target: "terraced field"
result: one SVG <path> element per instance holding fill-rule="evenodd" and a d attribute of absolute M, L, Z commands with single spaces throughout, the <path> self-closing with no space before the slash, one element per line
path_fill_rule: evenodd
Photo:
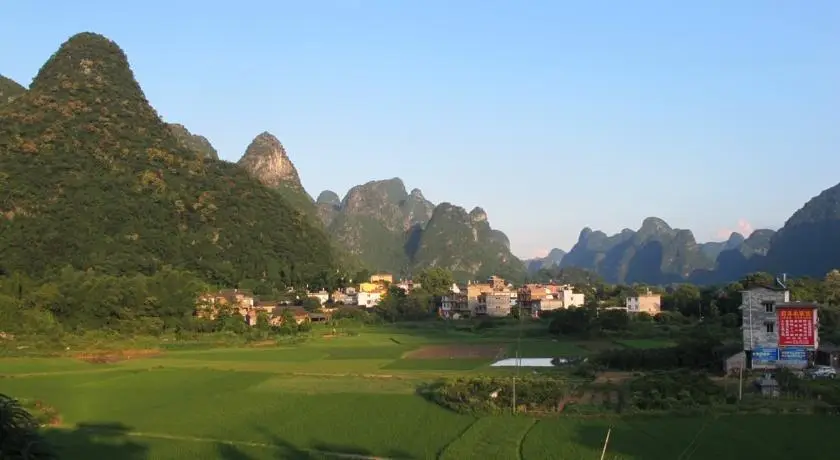
<path fill-rule="evenodd" d="M 479 418 L 447 411 L 414 394 L 418 383 L 440 376 L 512 372 L 488 367 L 498 356 L 511 356 L 512 341 L 497 336 L 476 340 L 454 334 L 437 336 L 370 330 L 355 336 L 315 339 L 299 345 L 277 348 L 201 349 L 172 351 L 110 363 L 91 363 L 72 358 L 0 359 L 0 392 L 43 401 L 59 410 L 62 424 L 47 431 L 66 459 L 319 459 L 323 458 L 476 459 L 598 459 L 607 428 L 613 428 L 607 459 L 672 459 L 820 458 L 821 444 L 840 428 L 837 419 L 797 416 L 659 419 L 655 418 L 598 419 L 569 417 L 549 419 L 505 416 Z M 530 338 L 522 341 L 523 356 L 539 357 L 585 353 L 604 344 L 563 342 Z"/>

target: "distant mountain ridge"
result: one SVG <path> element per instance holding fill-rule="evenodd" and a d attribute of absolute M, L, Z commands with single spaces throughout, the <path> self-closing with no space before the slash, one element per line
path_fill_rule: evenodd
<path fill-rule="evenodd" d="M 484 278 L 495 274 L 515 279 L 525 277 L 522 262 L 510 253 L 508 237 L 502 232 L 491 228 L 485 211 L 477 207 L 468 213 L 464 208 L 447 203 L 436 205 L 425 198 L 420 189 L 414 188 L 409 193 L 400 177 L 385 180 L 371 181 L 351 188 L 341 200 L 335 192 L 327 190 L 320 193 L 316 202 L 318 213 L 330 234 L 344 247 L 361 259 L 365 265 L 377 270 L 384 270 L 407 276 L 414 271 L 428 267 L 442 267 L 450 270 L 460 279 Z"/>
<path fill-rule="evenodd" d="M 485 210 L 477 207 L 468 213 L 462 208 L 444 202 L 437 206 L 425 198 L 419 187 L 408 192 L 401 178 L 371 181 L 352 187 L 343 198 L 331 190 L 322 191 L 314 201 L 304 188 L 294 164 L 278 139 L 266 131 L 256 137 L 237 164 L 265 185 L 278 191 L 299 209 L 318 218 L 332 239 L 336 248 L 370 269 L 387 271 L 406 276 L 417 270 L 428 267 L 445 267 L 461 279 L 482 278 L 497 274 L 520 280 L 524 275 L 523 264 L 510 253 L 508 237 L 502 232 L 489 226 Z"/>
<path fill-rule="evenodd" d="M 526 265 L 526 269 L 528 273 L 533 273 L 542 269 L 546 269 L 557 266 L 559 267 L 563 259 L 567 253 L 559 248 L 553 248 L 545 257 L 528 259 L 524 261 Z"/>
<path fill-rule="evenodd" d="M 648 216 L 637 231 L 625 229 L 616 234 L 609 236 L 602 232 L 586 228 L 581 231 L 578 241 L 560 263 L 560 268 L 573 267 L 589 270 L 603 277 L 607 282 L 623 283 L 667 284 L 676 282 L 691 281 L 708 283 L 726 281 L 756 264 L 755 258 L 763 256 L 768 250 L 772 230 L 756 230 L 748 239 L 734 232 L 726 242 L 697 243 L 692 232 L 688 230 L 671 228 L 663 219 Z"/>

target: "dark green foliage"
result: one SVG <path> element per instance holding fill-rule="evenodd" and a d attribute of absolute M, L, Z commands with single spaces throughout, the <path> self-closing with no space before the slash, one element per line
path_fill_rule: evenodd
<path fill-rule="evenodd" d="M 436 313 L 436 308 L 433 297 L 422 290 L 415 290 L 408 294 L 400 288 L 392 285 L 385 294 L 384 294 L 375 308 L 375 312 L 385 320 L 391 322 L 398 321 L 411 321 L 427 319 L 434 317 Z"/>
<path fill-rule="evenodd" d="M 458 279 L 484 279 L 496 275 L 508 280 L 521 281 L 526 277 L 523 263 L 510 253 L 510 249 L 494 235 L 483 211 L 478 207 L 468 214 L 463 208 L 446 203 L 436 206 L 429 222 L 423 230 L 416 252 L 413 256 L 414 265 L 421 267 L 429 267 L 434 266 L 446 268 Z"/>
<path fill-rule="evenodd" d="M 322 306 L 320 300 L 315 297 L 304 297 L 301 302 L 301 306 L 305 309 L 310 312 L 316 312 L 320 310 Z"/>
<path fill-rule="evenodd" d="M 19 401 L 0 393 L 0 459 L 7 460 L 42 460 L 58 458 L 39 433 L 39 423 L 28 411 L 23 408 Z"/>
<path fill-rule="evenodd" d="M 542 268 L 533 273 L 528 276 L 529 282 L 542 283 L 553 282 L 559 284 L 584 285 L 592 285 L 603 284 L 603 279 L 596 273 L 585 269 L 574 267 L 559 268 L 558 266 L 553 266 L 549 268 Z"/>
<path fill-rule="evenodd" d="M 10 102 L 26 92 L 26 88 L 14 81 L 4 76 L 0 75 L 0 106 Z"/>
<path fill-rule="evenodd" d="M 414 281 L 419 284 L 420 288 L 431 296 L 439 297 L 447 294 L 451 288 L 454 282 L 454 277 L 450 271 L 437 267 L 422 270 L 414 277 Z"/>
<path fill-rule="evenodd" d="M 420 190 L 415 189 L 408 193 L 402 180 L 394 178 L 389 180 L 373 181 L 352 188 L 339 204 L 333 192 L 325 192 L 318 202 L 318 214 L 340 246 L 357 256 L 363 265 L 373 270 L 390 272 L 402 277 L 410 277 L 418 270 L 437 266 L 451 271 L 458 280 L 480 279 L 495 275 L 514 280 L 524 280 L 524 265 L 510 253 L 508 238 L 502 232 L 490 228 L 483 210 L 476 208 L 468 215 L 464 209 L 445 203 L 435 206 L 424 198 Z"/>
<path fill-rule="evenodd" d="M 431 401 L 455 412 L 479 415 L 504 413 L 512 411 L 512 380 L 508 377 L 470 377 L 435 382 L 421 387 L 418 392 Z M 526 376 L 516 380 L 516 407 L 524 406 L 525 411 L 554 412 L 562 409 L 562 402 L 569 392 L 569 388 L 564 381 L 540 376 Z"/>
<path fill-rule="evenodd" d="M 726 394 L 724 388 L 711 380 L 705 373 L 688 370 L 680 370 L 648 374 L 628 381 L 622 391 L 622 399 L 633 409 L 645 411 L 665 411 L 721 404 L 726 403 Z"/>
<path fill-rule="evenodd" d="M 20 271 L 37 277 L 65 264 L 80 269 L 115 274 L 154 273 L 166 265 L 190 270 L 216 285 L 233 286 L 245 279 L 259 280 L 273 287 L 299 285 L 325 271 L 333 271 L 334 259 L 327 236 L 310 218 L 294 208 L 280 194 L 261 185 L 236 166 L 222 162 L 208 162 L 179 143 L 146 100 L 129 67 L 125 55 L 116 44 L 96 34 L 84 33 L 70 38 L 44 65 L 27 93 L 0 109 L 0 269 L 8 273 Z"/>
<path fill-rule="evenodd" d="M 661 370 L 684 368 L 714 372 L 722 372 L 724 360 L 742 349 L 740 344 L 725 345 L 710 336 L 689 336 L 673 347 L 641 349 L 636 348 L 624 349 L 612 349 L 603 351 L 594 356 L 592 360 L 595 364 L 611 369 L 628 371 Z"/>
<path fill-rule="evenodd" d="M 182 147 L 193 152 L 202 158 L 215 160 L 219 159 L 218 153 L 207 138 L 203 136 L 193 134 L 184 126 L 180 124 L 170 123 L 168 125 L 170 130 Z"/>
<path fill-rule="evenodd" d="M 37 282 L 20 276 L 0 278 L 0 318 L 6 332 L 28 335 L 56 336 L 61 333 L 89 330 L 110 330 L 126 334 L 154 334 L 181 329 L 201 329 L 198 319 L 193 317 L 198 296 L 210 288 L 190 273 L 165 268 L 152 275 L 113 276 L 74 270 L 67 266 L 51 279 Z"/>
<path fill-rule="evenodd" d="M 601 311 L 593 307 L 570 307 L 572 308 L 554 310 L 543 314 L 543 318 L 550 319 L 549 328 L 549 334 L 584 337 L 594 336 L 609 331 L 624 331 L 630 327 L 630 319 L 627 312 L 623 310 L 605 310 Z"/>

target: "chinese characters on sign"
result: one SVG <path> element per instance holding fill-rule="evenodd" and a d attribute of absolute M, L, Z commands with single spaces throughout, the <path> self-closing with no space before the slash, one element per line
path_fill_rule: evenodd
<path fill-rule="evenodd" d="M 779 346 L 813 346 L 815 343 L 814 330 L 814 318 L 815 310 L 812 308 L 778 308 L 778 320 Z"/>

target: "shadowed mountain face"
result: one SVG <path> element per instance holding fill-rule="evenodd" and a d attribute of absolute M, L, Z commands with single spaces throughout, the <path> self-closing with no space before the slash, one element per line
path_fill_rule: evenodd
<path fill-rule="evenodd" d="M 660 235 L 655 238 L 639 238 L 638 233 L 627 230 L 618 235 L 608 237 L 602 233 L 584 229 L 578 243 L 563 260 L 562 264 L 595 270 L 609 280 L 631 282 L 635 280 L 650 283 L 663 282 L 669 279 L 684 280 L 700 283 L 721 283 L 735 280 L 748 273 L 760 271 L 801 276 L 823 277 L 827 273 L 840 266 L 840 183 L 820 193 L 792 215 L 779 231 L 764 229 L 757 230 L 740 242 L 741 235 L 733 234 L 726 243 L 708 243 L 698 246 L 688 232 L 678 239 L 658 225 L 656 231 L 648 231 L 647 235 Z M 645 241 L 658 241 L 662 246 L 647 250 L 645 261 L 638 261 L 639 245 L 646 245 Z M 660 274 L 654 273 L 658 251 L 662 251 Z M 720 250 L 713 262 L 710 256 Z"/>
<path fill-rule="evenodd" d="M 82 33 L 71 38 L 44 64 L 28 91 L 0 108 L 0 189 L 11 192 L 0 195 L 0 268 L 36 275 L 65 265 L 119 274 L 155 271 L 165 265 L 192 270 L 214 283 L 232 286 L 244 279 L 262 280 L 282 287 L 292 280 L 314 277 L 335 267 L 328 236 L 278 193 L 262 185 L 237 166 L 218 161 L 205 161 L 201 154 L 186 147 L 148 103 L 129 66 L 125 53 L 114 43 L 98 34 Z"/>
<path fill-rule="evenodd" d="M 582 231 L 578 242 L 561 262 L 561 267 L 575 267 L 587 269 L 599 274 L 608 282 L 619 283 L 644 283 L 659 284 L 677 281 L 687 278 L 694 270 L 714 268 L 714 261 L 704 254 L 689 230 L 673 229 L 661 219 L 654 217 L 646 218 L 637 232 L 627 229 L 611 237 L 599 231 L 595 232 L 588 228 Z"/>
<path fill-rule="evenodd" d="M 560 262 L 560 266 L 586 269 L 598 274 L 610 283 L 631 283 L 664 284 L 687 281 L 704 284 L 725 282 L 734 280 L 762 266 L 763 257 L 767 252 L 774 232 L 770 230 L 757 230 L 746 239 L 734 232 L 727 241 L 698 244 L 690 230 L 673 229 L 660 218 L 651 217 L 644 220 L 638 231 L 626 229 L 612 236 L 586 228 L 581 233 L 578 242 Z"/>
<path fill-rule="evenodd" d="M 566 255 L 566 252 L 557 248 L 555 248 L 550 251 L 548 255 L 544 257 L 525 260 L 526 268 L 529 273 L 534 273 L 542 269 L 548 269 L 554 267 L 559 267 L 563 259 Z"/>
<path fill-rule="evenodd" d="M 358 257 L 364 265 L 375 270 L 384 270 L 406 275 L 425 267 L 442 267 L 451 270 L 462 279 L 502 274 L 501 270 L 521 278 L 523 270 L 514 268 L 519 261 L 510 254 L 508 238 L 502 232 L 490 228 L 486 213 L 479 207 L 468 213 L 462 208 L 446 203 L 436 206 L 425 198 L 420 190 L 415 188 L 408 193 L 402 180 L 397 177 L 388 180 L 372 181 L 352 188 L 340 202 L 335 192 L 325 191 L 319 195 L 317 202 L 319 216 L 339 245 Z"/>
<path fill-rule="evenodd" d="M 820 193 L 792 215 L 780 230 L 758 229 L 745 239 L 734 232 L 727 241 L 697 245 L 689 231 L 672 230 L 661 220 L 648 218 L 638 232 L 627 230 L 610 237 L 587 228 L 582 231 L 578 243 L 563 259 L 561 266 L 577 267 L 593 270 L 609 281 L 659 283 L 684 280 L 705 284 L 717 284 L 736 280 L 751 272 L 785 273 L 794 276 L 821 277 L 840 266 L 840 183 Z"/>
<path fill-rule="evenodd" d="M 701 251 L 709 258 L 712 260 L 716 260 L 719 254 L 723 251 L 736 249 L 743 244 L 745 240 L 744 236 L 737 232 L 733 232 L 727 241 L 721 242 L 708 242 L 700 244 Z"/>
<path fill-rule="evenodd" d="M 810 200 L 790 217 L 784 225 L 772 238 L 764 266 L 775 272 L 784 272 L 794 276 L 812 276 L 821 277 L 835 268 L 840 268 L 840 183 L 822 192 Z"/>

